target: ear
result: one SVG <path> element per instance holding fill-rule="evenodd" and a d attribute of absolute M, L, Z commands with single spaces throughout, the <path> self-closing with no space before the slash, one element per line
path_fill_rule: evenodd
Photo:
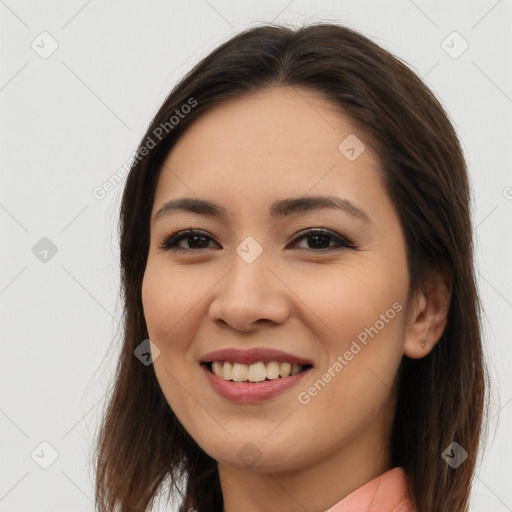
<path fill-rule="evenodd" d="M 433 271 L 425 281 L 425 289 L 418 290 L 412 300 L 404 343 L 404 355 L 413 359 L 421 358 L 427 355 L 434 347 L 441 337 L 446 327 L 452 292 L 453 278 L 448 268 L 442 267 Z M 423 338 L 424 345 L 420 344 Z"/>

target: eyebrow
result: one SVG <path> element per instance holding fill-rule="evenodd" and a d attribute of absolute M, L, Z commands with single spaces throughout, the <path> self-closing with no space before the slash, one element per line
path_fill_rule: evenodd
<path fill-rule="evenodd" d="M 334 209 L 343 211 L 367 223 L 371 223 L 370 217 L 366 212 L 347 200 L 336 196 L 307 196 L 309 197 L 294 198 L 279 200 L 272 204 L 270 210 L 270 214 L 272 218 L 283 218 L 290 215 L 321 209 Z M 227 212 L 223 207 L 213 202 L 207 200 L 195 198 L 180 198 L 170 200 L 163 204 L 155 216 L 155 221 L 178 211 L 185 211 L 218 218 L 224 221 L 227 219 Z"/>

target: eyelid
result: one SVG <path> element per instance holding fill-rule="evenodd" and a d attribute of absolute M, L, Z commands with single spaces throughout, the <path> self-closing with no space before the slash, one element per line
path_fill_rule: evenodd
<path fill-rule="evenodd" d="M 169 235 L 165 236 L 159 245 L 159 249 L 166 251 L 172 250 L 179 251 L 197 251 L 197 249 L 186 249 L 176 248 L 176 243 L 180 241 L 189 237 L 197 236 L 201 236 L 211 240 L 215 240 L 208 233 L 200 229 L 190 227 L 190 228 L 184 230 L 180 230 L 174 231 Z"/>
<path fill-rule="evenodd" d="M 323 234 L 341 242 L 342 242 L 342 247 L 344 246 L 350 248 L 355 249 L 355 246 L 353 242 L 345 236 L 343 236 L 329 229 L 322 227 L 318 228 L 307 228 L 301 231 L 294 236 L 292 243 L 296 242 L 302 238 L 307 238 L 307 235 L 312 236 L 316 234 Z M 316 251 L 312 250 L 310 251 L 317 252 L 321 252 L 321 250 Z"/>
<path fill-rule="evenodd" d="M 355 245 L 350 239 L 331 230 L 323 227 L 317 228 L 306 228 L 300 231 L 296 234 L 291 242 L 292 244 L 297 242 L 301 239 L 311 237 L 320 234 L 326 235 L 338 242 L 338 246 L 321 249 L 300 249 L 298 250 L 309 252 L 316 252 L 320 253 L 332 250 L 345 248 L 356 249 Z M 161 250 L 167 251 L 171 250 L 175 251 L 198 252 L 205 249 L 187 249 L 177 248 L 176 244 L 184 239 L 195 236 L 199 236 L 215 242 L 214 238 L 205 231 L 195 228 L 190 227 L 189 229 L 179 230 L 173 232 L 169 235 L 165 236 L 159 246 Z"/>

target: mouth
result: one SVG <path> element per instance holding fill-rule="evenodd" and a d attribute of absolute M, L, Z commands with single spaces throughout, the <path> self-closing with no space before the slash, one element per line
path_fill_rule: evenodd
<path fill-rule="evenodd" d="M 310 364 L 301 364 L 276 361 L 261 361 L 248 365 L 240 363 L 235 363 L 227 361 L 212 361 L 208 362 L 201 362 L 201 366 L 205 367 L 210 373 L 225 381 L 236 383 L 248 384 L 256 384 L 260 382 L 277 381 L 285 379 L 305 372 L 314 367 Z"/>
<path fill-rule="evenodd" d="M 312 372 L 313 364 L 307 364 L 301 365 L 297 363 L 293 364 L 285 362 L 271 361 L 267 362 L 261 361 L 248 365 L 226 361 L 202 361 L 200 366 L 210 388 L 221 397 L 237 405 L 248 404 L 262 404 L 275 399 L 286 391 L 290 392 L 294 388 L 307 377 L 308 372 Z"/>

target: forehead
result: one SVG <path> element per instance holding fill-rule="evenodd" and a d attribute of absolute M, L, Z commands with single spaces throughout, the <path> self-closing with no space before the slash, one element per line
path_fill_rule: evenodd
<path fill-rule="evenodd" d="M 283 154 L 289 156 L 288 152 L 292 150 L 302 157 L 315 151 L 322 151 L 326 158 L 331 158 L 339 152 L 338 144 L 351 134 L 365 140 L 367 149 L 371 145 L 367 135 L 347 116 L 343 114 L 337 106 L 327 100 L 318 92 L 293 87 L 272 87 L 260 91 L 224 101 L 201 115 L 180 138 L 173 149 L 172 154 L 190 150 L 193 146 L 199 151 L 196 156 L 201 156 L 207 150 L 214 150 L 218 153 L 224 150 L 229 150 L 230 154 L 248 155 Z M 195 155 L 186 155 L 189 160 Z M 376 156 L 371 150 L 372 158 Z"/>
<path fill-rule="evenodd" d="M 248 207 L 262 201 L 268 202 L 284 196 L 303 196 L 309 193 L 332 193 L 344 196 L 351 195 L 352 202 L 359 203 L 365 195 L 367 201 L 375 201 L 384 191 L 378 175 L 379 161 L 368 137 L 347 117 L 318 93 L 290 87 L 275 87 L 242 97 L 228 100 L 210 109 L 192 124 L 179 139 L 165 160 L 156 191 L 154 208 L 171 197 L 187 196 L 237 198 Z"/>

